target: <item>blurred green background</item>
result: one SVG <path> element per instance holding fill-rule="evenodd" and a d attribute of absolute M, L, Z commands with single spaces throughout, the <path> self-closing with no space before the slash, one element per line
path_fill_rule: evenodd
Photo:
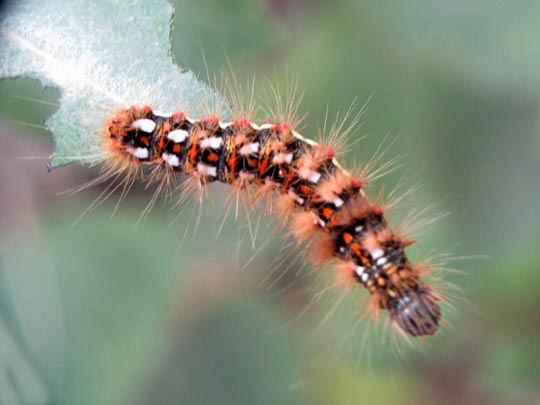
<path fill-rule="evenodd" d="M 540 404 L 540 214 L 538 209 L 540 164 L 540 3 L 536 1 L 435 2 L 424 0 L 383 2 L 371 1 L 245 0 L 195 2 L 177 1 L 172 42 L 176 63 L 206 77 L 201 48 L 212 73 L 227 69 L 226 52 L 237 77 L 266 76 L 272 81 L 299 76 L 305 95 L 299 110 L 309 112 L 303 132 L 310 137 L 322 127 L 327 107 L 331 115 L 346 110 L 356 97 L 360 106 L 373 94 L 354 139 L 369 135 L 344 155 L 345 166 L 366 162 L 388 132 L 394 143 L 388 156 L 403 155 L 403 169 L 380 180 L 372 192 L 393 187 L 406 172 L 425 185 L 410 197 L 402 211 L 435 203 L 434 211 L 451 213 L 428 229 L 411 250 L 414 257 L 433 251 L 449 251 L 456 258 L 449 265 L 463 271 L 446 277 L 458 287 L 444 312 L 449 322 L 434 339 L 419 344 L 421 350 L 391 343 L 350 320 L 360 309 L 354 299 L 321 324 L 332 306 L 332 298 L 301 314 L 317 290 L 317 278 L 299 262 L 286 263 L 275 258 L 286 253 L 279 234 L 268 231 L 265 218 L 259 227 L 261 250 L 255 255 L 243 219 L 229 218 L 217 239 L 219 202 L 227 191 L 218 187 L 203 211 L 197 233 L 188 228 L 192 211 L 160 203 L 141 224 L 135 225 L 150 196 L 143 187 L 137 186 L 112 217 L 117 197 L 77 220 L 104 188 L 94 187 L 72 196 L 58 194 L 93 178 L 97 170 L 73 165 L 46 173 L 46 159 L 19 159 L 23 156 L 48 156 L 53 150 L 52 136 L 37 127 L 56 107 L 19 98 L 28 97 L 55 103 L 59 93 L 26 79 L 0 82 L 0 311 L 0 403 L 113 404 Z"/>

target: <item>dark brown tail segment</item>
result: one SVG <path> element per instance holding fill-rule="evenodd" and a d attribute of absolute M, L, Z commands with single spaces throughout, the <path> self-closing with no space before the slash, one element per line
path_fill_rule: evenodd
<path fill-rule="evenodd" d="M 389 311 L 391 320 L 397 324 L 402 330 L 412 336 L 417 336 L 432 335 L 438 330 L 441 313 L 440 308 L 437 302 L 440 299 L 427 287 L 418 284 L 413 288 L 404 291 L 402 296 L 392 299 L 389 303 Z"/>

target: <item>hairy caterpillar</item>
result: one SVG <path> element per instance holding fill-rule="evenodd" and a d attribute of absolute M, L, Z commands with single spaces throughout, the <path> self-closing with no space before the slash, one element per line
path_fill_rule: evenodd
<path fill-rule="evenodd" d="M 254 185 L 265 191 L 278 191 L 288 210 L 288 223 L 298 239 L 313 242 L 314 256 L 320 263 L 335 257 L 341 262 L 337 268 L 345 281 L 361 285 L 371 293 L 371 302 L 375 310 L 388 310 L 392 322 L 400 330 L 411 336 L 433 335 L 439 327 L 441 312 L 438 302 L 443 299 L 419 278 L 426 270 L 410 263 L 404 249 L 414 241 L 404 240 L 389 228 L 381 208 L 373 204 L 364 192 L 361 179 L 355 177 L 341 167 L 335 158 L 333 149 L 302 137 L 288 122 L 266 123 L 258 126 L 242 116 L 231 122 L 221 122 L 218 116 L 211 116 L 201 119 L 190 119 L 183 112 L 163 113 L 146 106 L 142 107 L 133 106 L 118 110 L 107 122 L 103 134 L 105 147 L 110 157 L 106 161 L 105 178 L 121 173 L 133 179 L 139 177 L 154 182 L 156 178 L 168 185 L 180 174 L 192 176 L 202 185 L 217 181 L 243 188 Z"/>

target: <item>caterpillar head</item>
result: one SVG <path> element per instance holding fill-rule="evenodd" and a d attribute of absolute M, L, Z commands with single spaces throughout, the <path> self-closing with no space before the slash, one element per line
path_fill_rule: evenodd
<path fill-rule="evenodd" d="M 129 156 L 129 158 L 135 161 L 142 162 L 148 160 L 150 153 L 150 145 L 153 134 L 156 128 L 156 123 L 152 115 L 152 110 L 148 107 L 131 107 L 128 109 L 121 109 L 109 120 L 108 125 L 107 137 L 109 149 L 114 152 Z"/>
<path fill-rule="evenodd" d="M 412 336 L 417 336 L 432 335 L 438 330 L 441 313 L 440 307 L 437 301 L 440 301 L 440 297 L 434 293 L 429 288 L 417 285 L 404 291 L 398 296 L 390 300 L 388 307 L 391 320 L 403 331 Z"/>

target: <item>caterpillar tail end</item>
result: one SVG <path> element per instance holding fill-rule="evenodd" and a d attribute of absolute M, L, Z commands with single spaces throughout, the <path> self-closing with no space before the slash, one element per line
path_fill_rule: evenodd
<path fill-rule="evenodd" d="M 441 310 L 438 302 L 441 298 L 437 295 L 433 293 L 430 289 L 419 287 L 418 289 L 406 291 L 402 296 L 398 297 L 390 303 L 389 308 L 390 318 L 397 327 L 410 336 L 420 336 L 433 335 L 438 329 L 441 316 Z"/>

